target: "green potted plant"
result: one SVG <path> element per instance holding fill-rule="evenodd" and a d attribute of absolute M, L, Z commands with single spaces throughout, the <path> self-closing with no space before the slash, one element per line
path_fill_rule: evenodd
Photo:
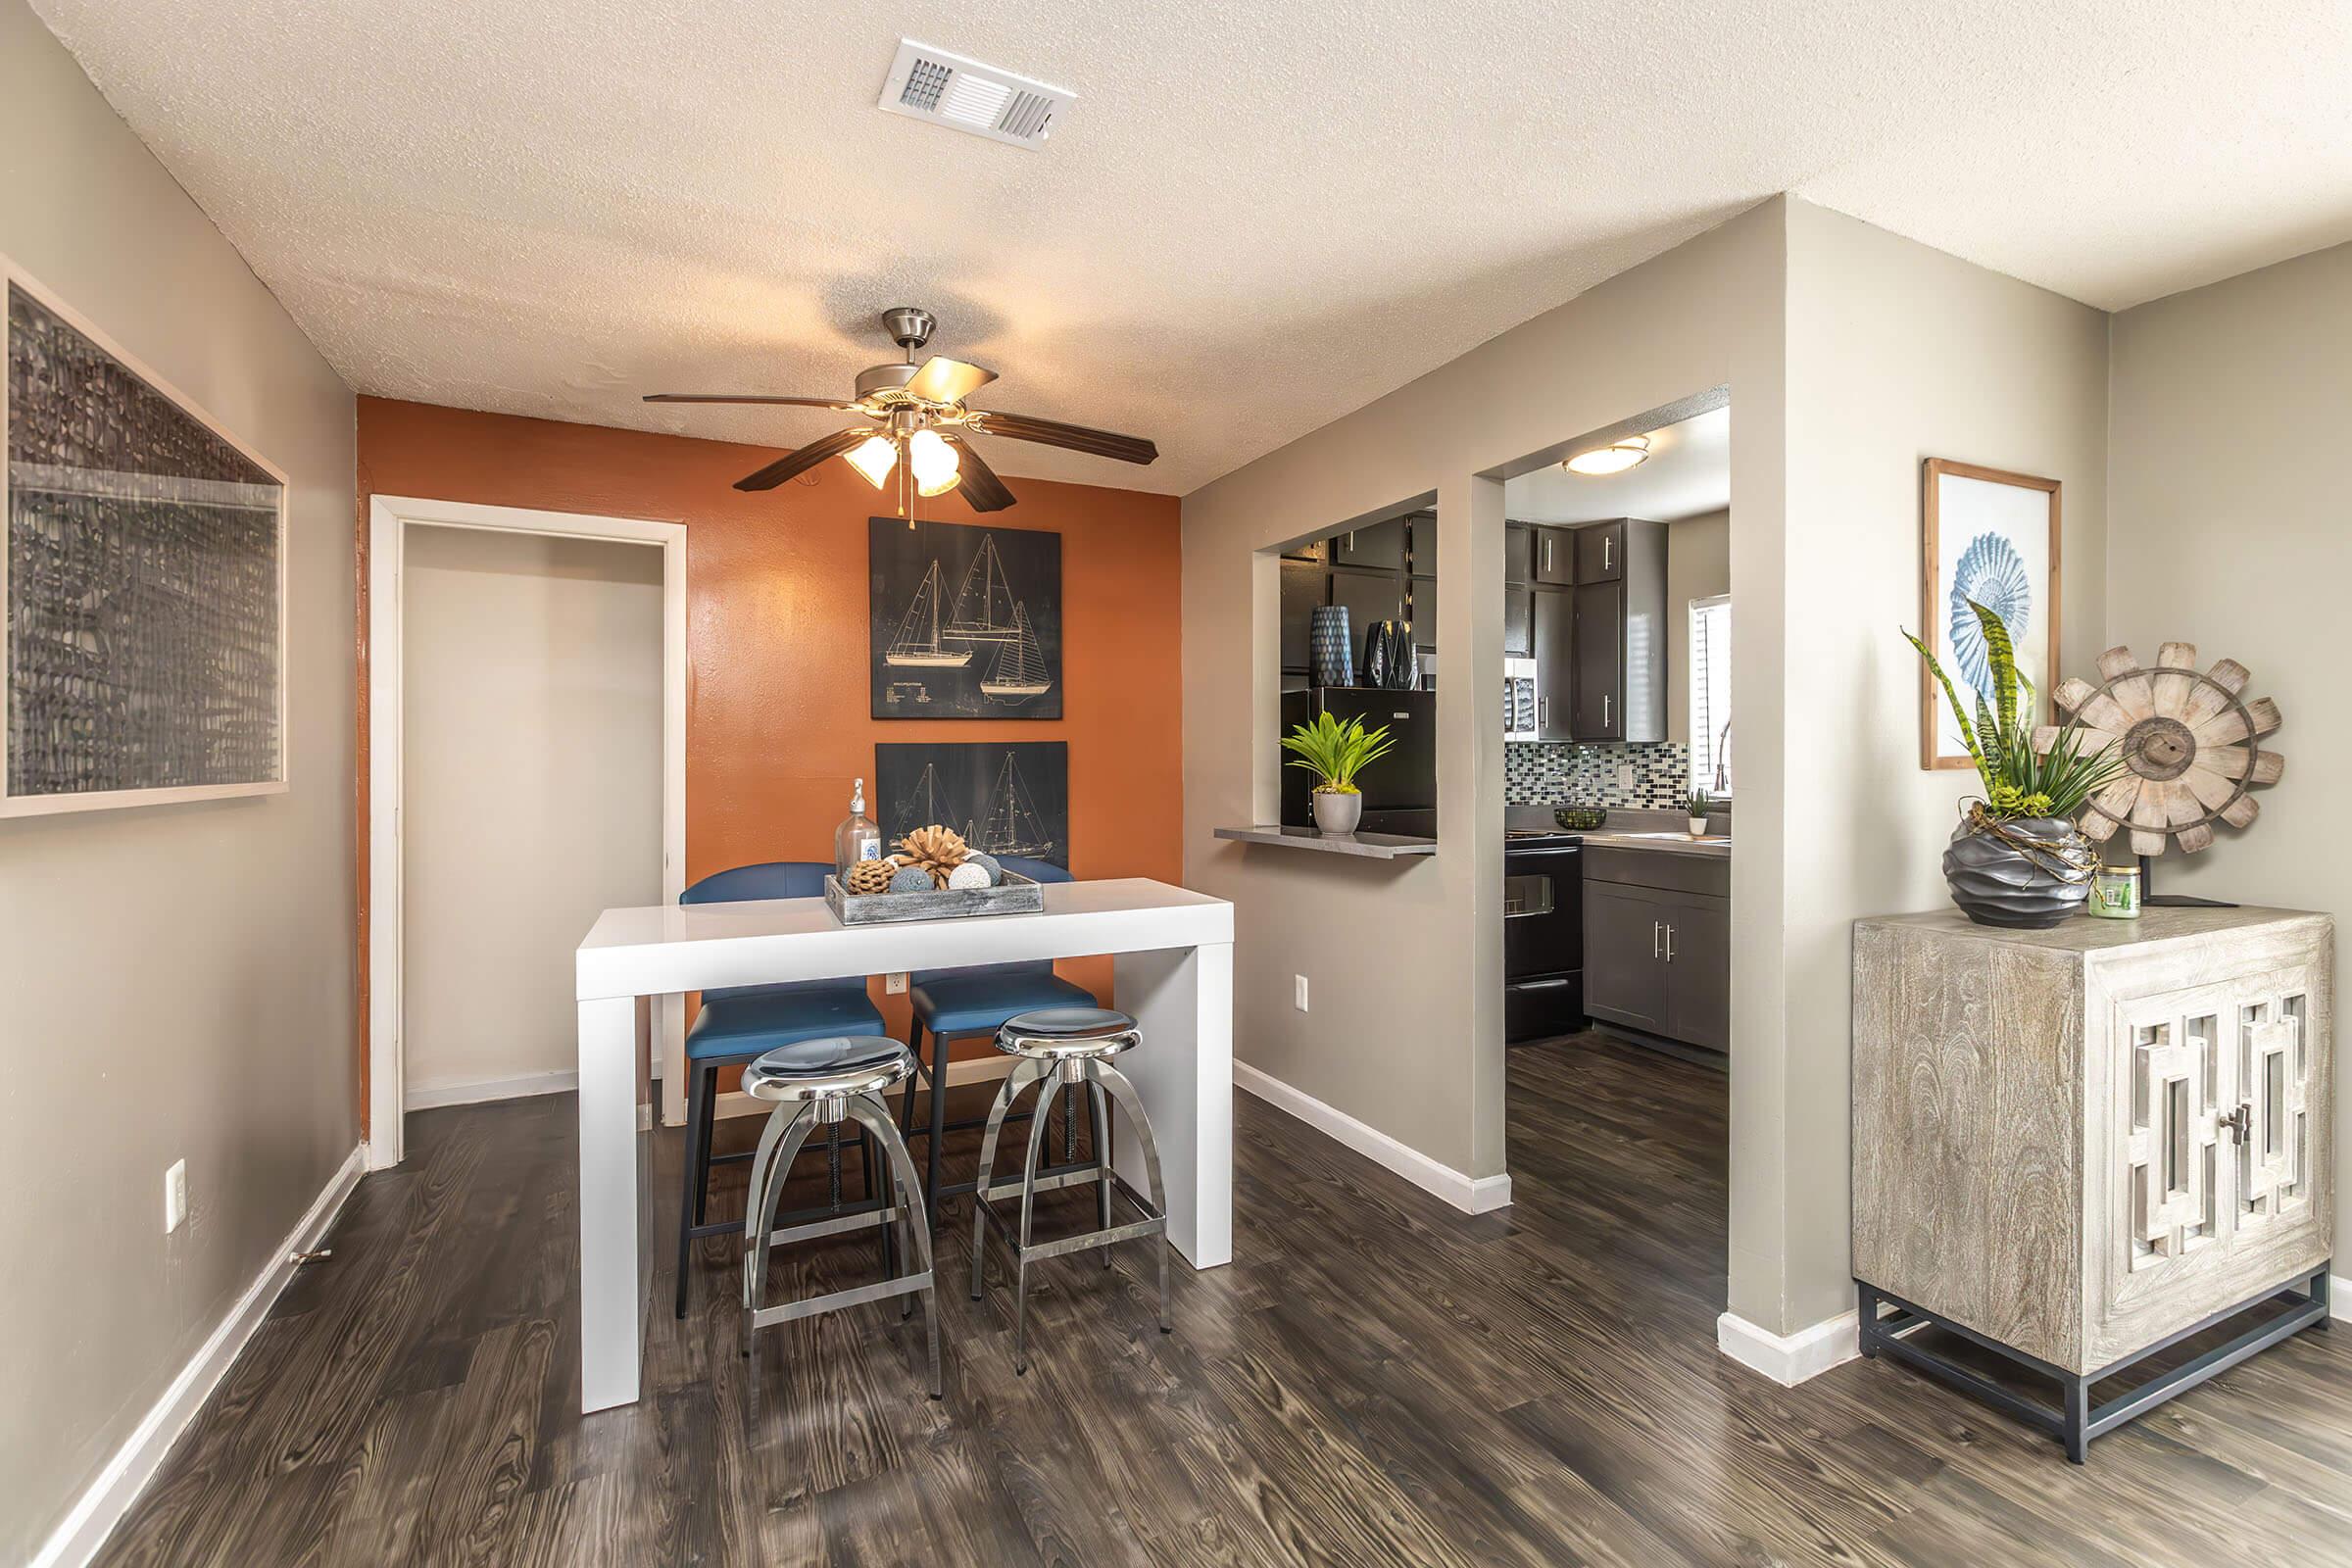
<path fill-rule="evenodd" d="M 1353 833 L 1361 817 L 1362 796 L 1354 778 L 1367 765 L 1390 751 L 1394 744 L 1385 725 L 1367 732 L 1358 719 L 1342 722 L 1328 711 L 1317 714 L 1312 721 L 1298 724 L 1281 742 L 1283 748 L 1296 754 L 1286 765 L 1307 768 L 1319 779 L 1313 791 L 1313 808 L 1317 828 L 1328 833 Z"/>
<path fill-rule="evenodd" d="M 1688 792 L 1688 828 L 1691 837 L 1696 838 L 1705 836 L 1708 824 L 1707 819 L 1712 807 L 1712 799 L 1704 788 L 1694 786 Z"/>
<path fill-rule="evenodd" d="M 2053 927 L 2082 908 L 2099 859 L 2075 820 L 2092 796 L 2120 775 L 2126 765 L 2112 743 L 2085 753 L 2079 728 L 2033 725 L 2032 688 L 2017 668 L 2012 640 L 1999 614 L 1973 600 L 1968 603 L 1984 634 L 1992 691 L 1975 693 L 1974 721 L 1953 681 L 1920 638 L 1904 633 L 1945 694 L 1984 789 L 1983 796 L 1963 803 L 1963 815 L 1941 859 L 1954 903 L 1977 924 L 2030 929 Z"/>

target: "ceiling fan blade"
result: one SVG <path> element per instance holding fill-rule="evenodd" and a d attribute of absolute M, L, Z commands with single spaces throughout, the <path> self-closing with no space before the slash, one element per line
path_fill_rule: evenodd
<path fill-rule="evenodd" d="M 850 451 L 877 432 L 872 426 L 857 426 L 844 429 L 807 443 L 780 460 L 737 481 L 733 487 L 744 491 L 762 491 L 771 489 L 829 459 Z"/>
<path fill-rule="evenodd" d="M 991 411 L 975 411 L 967 427 L 981 433 L 1030 441 L 1142 465 L 1152 464 L 1158 455 L 1155 444 L 1148 439 L 1021 415 Z"/>
<path fill-rule="evenodd" d="M 647 395 L 642 400 L 651 403 L 765 405 L 822 408 L 845 412 L 853 410 L 857 406 L 838 399 L 780 395 L 662 393 Z"/>
<path fill-rule="evenodd" d="M 981 367 L 935 355 L 927 359 L 903 389 L 910 396 L 938 403 L 956 403 L 997 378 L 997 373 Z"/>
<path fill-rule="evenodd" d="M 942 431 L 943 438 L 958 453 L 959 492 L 975 511 L 984 513 L 1002 510 L 1014 504 L 1015 497 L 970 444 L 953 431 Z"/>

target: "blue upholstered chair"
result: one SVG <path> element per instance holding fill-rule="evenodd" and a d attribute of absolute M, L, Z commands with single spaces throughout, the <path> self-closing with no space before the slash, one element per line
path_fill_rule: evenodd
<path fill-rule="evenodd" d="M 692 1243 L 700 1237 L 742 1231 L 741 1221 L 707 1222 L 708 1181 L 711 1164 L 752 1159 L 751 1152 L 712 1158 L 711 1146 L 717 1076 L 722 1067 L 747 1064 L 768 1053 L 802 1043 L 883 1033 L 883 1020 L 870 1001 L 863 978 L 846 978 L 710 990 L 703 993 L 701 1009 L 684 1042 L 689 1083 L 687 1137 L 679 1240 L 676 1313 L 682 1319 L 687 1309 Z M 683 905 L 817 897 L 833 868 L 828 862 L 766 862 L 736 867 L 700 879 L 679 896 Z M 829 1200 L 838 1208 L 840 1128 L 828 1127 Z M 875 1151 L 869 1135 L 860 1132 L 865 1198 L 874 1197 Z M 886 1265 L 892 1250 L 884 1227 Z"/>
<path fill-rule="evenodd" d="M 910 1044 L 921 1075 L 930 1089 L 928 1132 L 913 1125 L 914 1078 L 908 1078 L 902 1100 L 901 1124 L 908 1138 L 926 1137 L 926 1194 L 931 1221 L 937 1227 L 940 1200 L 976 1190 L 971 1180 L 942 1185 L 942 1148 L 946 1133 L 985 1126 L 985 1115 L 952 1123 L 946 1119 L 945 1089 L 950 1043 L 960 1038 L 993 1038 L 1009 1017 L 1039 1008 L 1098 1006 L 1094 994 L 1055 975 L 1050 959 L 913 972 L 909 992 L 913 1014 Z M 1013 857 L 998 857 L 1001 866 L 1043 884 L 1072 881 L 1070 872 L 1049 862 Z M 1102 1148 L 1100 1123 L 1093 1125 L 1093 1150 Z"/>

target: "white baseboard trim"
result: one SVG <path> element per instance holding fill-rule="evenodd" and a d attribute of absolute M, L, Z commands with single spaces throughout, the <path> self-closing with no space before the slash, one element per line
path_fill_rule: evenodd
<path fill-rule="evenodd" d="M 1858 1356 L 1858 1313 L 1850 1310 L 1788 1336 L 1775 1334 L 1728 1311 L 1718 1318 L 1718 1343 L 1721 1353 L 1784 1386 L 1794 1386 Z"/>
<path fill-rule="evenodd" d="M 296 1270 L 293 1254 L 313 1250 L 330 1227 L 366 1168 L 366 1144 L 357 1145 L 251 1285 L 91 1482 L 30 1562 L 30 1568 L 80 1568 L 94 1557 L 233 1363 Z"/>
<path fill-rule="evenodd" d="M 1510 1205 L 1512 1198 L 1509 1174 L 1473 1178 L 1434 1159 L 1383 1132 L 1239 1059 L 1234 1062 L 1235 1085 L 1467 1213 L 1483 1213 Z"/>
<path fill-rule="evenodd" d="M 444 1106 L 469 1104 L 577 1090 L 577 1069 L 558 1069 L 502 1078 L 408 1085 L 404 1094 L 404 1108 L 410 1111 Z"/>
<path fill-rule="evenodd" d="M 2329 1318 L 2352 1318 L 2352 1299 L 2348 1299 L 2348 1288 L 2352 1288 L 2352 1278 L 2329 1274 Z"/>

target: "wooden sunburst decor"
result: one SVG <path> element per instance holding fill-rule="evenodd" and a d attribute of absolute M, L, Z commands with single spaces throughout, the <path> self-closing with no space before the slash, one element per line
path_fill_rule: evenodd
<path fill-rule="evenodd" d="M 2100 843 L 2127 828 L 2133 855 L 2160 857 L 2171 839 L 2184 853 L 2200 852 L 2213 842 L 2216 819 L 2243 829 L 2254 821 L 2260 808 L 2249 790 L 2278 782 L 2283 773 L 2284 758 L 2260 743 L 2281 723 L 2278 708 L 2269 698 L 2243 699 L 2250 671 L 2228 658 L 2200 671 L 2194 644 L 2166 642 L 2153 668 L 2142 668 L 2130 647 L 2113 647 L 2097 659 L 2103 685 L 2069 676 L 2054 692 L 2056 703 L 2083 732 L 2085 751 L 2115 743 L 2129 770 L 2092 799 L 2082 817 L 2082 832 Z M 2045 745 L 2057 728 L 2044 726 L 2035 741 Z"/>

